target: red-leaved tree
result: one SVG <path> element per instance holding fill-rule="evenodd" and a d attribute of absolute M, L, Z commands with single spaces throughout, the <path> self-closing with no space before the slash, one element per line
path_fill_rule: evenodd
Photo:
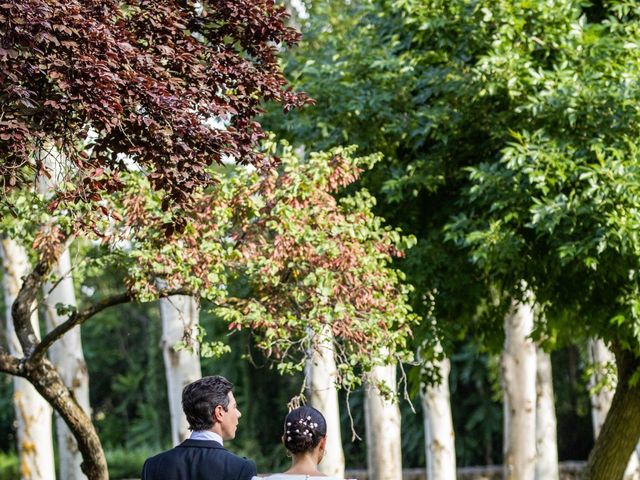
<path fill-rule="evenodd" d="M 253 120 L 264 99 L 281 103 L 286 110 L 309 101 L 304 95 L 290 92 L 276 60 L 279 45 L 296 43 L 299 34 L 284 23 L 287 16 L 283 6 L 275 6 L 273 0 L 217 0 L 213 1 L 147 0 L 24 0 L 0 4 L 0 197 L 5 201 L 8 190 L 31 186 L 35 175 L 47 174 L 43 156 L 33 154 L 54 146 L 64 159 L 61 177 L 73 179 L 75 187 L 52 201 L 52 209 L 61 201 L 96 200 L 100 195 L 122 189 L 120 173 L 134 166 L 147 174 L 153 188 L 167 191 L 165 209 L 181 210 L 188 202 L 192 191 L 211 182 L 205 168 L 229 155 L 239 162 L 262 166 L 268 161 L 252 148 L 263 135 L 260 125 Z"/>

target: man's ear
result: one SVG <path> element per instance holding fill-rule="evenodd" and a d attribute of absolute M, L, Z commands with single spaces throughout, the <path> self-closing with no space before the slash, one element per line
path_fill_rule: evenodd
<path fill-rule="evenodd" d="M 217 405 L 214 409 L 214 410 L 212 414 L 212 419 L 215 423 L 219 423 L 222 421 L 223 417 L 223 413 L 224 409 L 221 405 Z"/>

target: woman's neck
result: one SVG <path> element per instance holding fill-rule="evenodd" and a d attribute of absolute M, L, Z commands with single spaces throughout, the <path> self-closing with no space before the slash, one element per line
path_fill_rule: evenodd
<path fill-rule="evenodd" d="M 284 473 L 289 474 L 294 474 L 316 476 L 326 476 L 320 472 L 317 467 L 317 461 L 315 455 L 309 454 L 299 454 L 293 456 L 291 468 Z"/>

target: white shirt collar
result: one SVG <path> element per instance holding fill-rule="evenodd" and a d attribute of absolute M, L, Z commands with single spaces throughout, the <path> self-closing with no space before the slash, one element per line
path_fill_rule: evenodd
<path fill-rule="evenodd" d="M 218 434 L 214 432 L 206 430 L 208 431 L 192 431 L 192 432 L 189 438 L 193 440 L 202 440 L 215 441 L 223 445 L 223 441 L 222 437 Z"/>

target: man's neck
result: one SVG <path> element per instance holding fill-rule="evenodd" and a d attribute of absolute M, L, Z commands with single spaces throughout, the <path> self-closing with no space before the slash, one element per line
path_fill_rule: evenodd
<path fill-rule="evenodd" d="M 215 441 L 223 445 L 223 440 L 222 436 L 218 433 L 211 430 L 205 430 L 201 431 L 193 431 L 190 436 L 190 439 L 197 440 L 204 440 Z"/>

